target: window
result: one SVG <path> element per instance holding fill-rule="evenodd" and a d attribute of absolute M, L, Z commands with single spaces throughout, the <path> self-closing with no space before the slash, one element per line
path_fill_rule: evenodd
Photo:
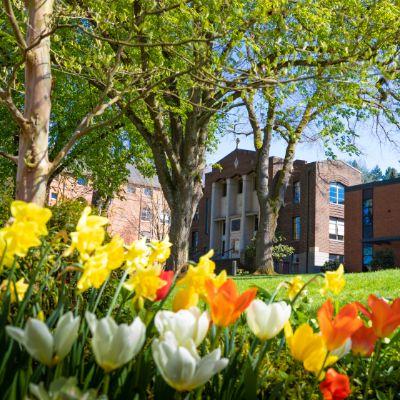
<path fill-rule="evenodd" d="M 342 241 L 344 240 L 344 221 L 343 219 L 335 218 L 330 218 L 329 221 L 329 238 L 332 239 Z"/>
<path fill-rule="evenodd" d="M 336 261 L 342 264 L 344 261 L 344 255 L 338 254 L 329 254 L 329 261 Z"/>
<path fill-rule="evenodd" d="M 170 223 L 170 214 L 167 212 L 160 212 L 160 219 L 161 223 L 168 224 Z"/>
<path fill-rule="evenodd" d="M 243 191 L 243 180 L 240 178 L 238 181 L 238 194 L 242 193 Z"/>
<path fill-rule="evenodd" d="M 53 200 L 57 200 L 58 196 L 58 194 L 53 192 L 52 194 L 51 192 L 51 199 Z"/>
<path fill-rule="evenodd" d="M 206 198 L 205 203 L 205 234 L 208 234 L 209 232 L 209 224 L 208 220 L 209 208 L 209 200 L 210 199 Z"/>
<path fill-rule="evenodd" d="M 336 182 L 331 182 L 330 184 L 330 188 L 329 193 L 330 203 L 335 204 L 339 204 L 343 205 L 344 203 L 344 187 L 345 186 L 340 183 Z"/>
<path fill-rule="evenodd" d="M 86 185 L 87 181 L 85 178 L 81 177 L 77 179 L 77 184 L 80 185 Z"/>
<path fill-rule="evenodd" d="M 293 219 L 293 240 L 299 240 L 301 235 L 301 221 L 299 216 L 297 216 L 293 218 Z"/>
<path fill-rule="evenodd" d="M 257 232 L 258 230 L 259 220 L 258 216 L 255 216 L 254 223 L 254 231 Z"/>
<path fill-rule="evenodd" d="M 222 185 L 222 197 L 226 197 L 227 193 L 227 184 L 225 181 Z"/>
<path fill-rule="evenodd" d="M 300 182 L 298 181 L 293 183 L 293 203 L 295 204 L 299 204 L 300 202 L 300 198 L 301 194 L 300 189 Z"/>
<path fill-rule="evenodd" d="M 371 244 L 364 244 L 363 247 L 363 269 L 369 269 L 369 267 L 372 261 L 373 257 L 373 249 Z"/>
<path fill-rule="evenodd" d="M 222 235 L 225 235 L 226 233 L 226 222 L 224 221 L 222 221 Z"/>
<path fill-rule="evenodd" d="M 192 231 L 191 238 L 191 248 L 193 249 L 197 249 L 199 241 L 199 238 L 198 231 Z"/>
<path fill-rule="evenodd" d="M 149 242 L 151 239 L 151 232 L 145 231 L 141 231 L 140 234 L 141 238 L 146 238 L 146 242 Z"/>
<path fill-rule="evenodd" d="M 231 221 L 231 232 L 240 231 L 240 219 L 235 219 Z"/>
<path fill-rule="evenodd" d="M 151 219 L 152 214 L 150 208 L 148 207 L 144 207 L 141 211 L 141 220 L 146 221 L 150 221 Z"/>
<path fill-rule="evenodd" d="M 136 187 L 132 184 L 128 184 L 127 187 L 126 191 L 128 192 L 126 193 L 135 193 L 136 189 Z"/>
<path fill-rule="evenodd" d="M 363 238 L 372 238 L 373 236 L 373 202 L 372 198 L 368 198 L 363 200 L 362 212 L 363 234 Z"/>
<path fill-rule="evenodd" d="M 152 197 L 153 193 L 153 189 L 148 187 L 145 187 L 143 192 L 145 193 L 143 194 L 149 197 Z"/>

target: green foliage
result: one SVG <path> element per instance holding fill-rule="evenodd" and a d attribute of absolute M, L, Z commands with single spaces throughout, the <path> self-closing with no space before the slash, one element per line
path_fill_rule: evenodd
<path fill-rule="evenodd" d="M 374 253 L 372 261 L 370 265 L 370 266 L 373 270 L 388 269 L 395 267 L 396 267 L 395 263 L 395 259 L 393 250 L 389 248 L 384 248 L 386 249 L 378 250 L 374 251 Z"/>
<path fill-rule="evenodd" d="M 287 257 L 291 256 L 294 252 L 294 247 L 284 244 L 285 239 L 282 235 L 278 234 L 276 236 L 275 243 L 272 250 L 272 254 L 273 260 L 278 262 L 281 261 Z M 255 259 L 256 253 L 256 237 L 253 238 L 248 245 L 245 250 L 245 269 L 254 272 Z"/>
<path fill-rule="evenodd" d="M 4 225 L 10 217 L 10 205 L 13 199 L 13 183 L 12 179 L 3 176 L 2 179 L 3 184 L 0 187 L 0 226 Z M 1 180 L 1 174 L 0 177 Z"/>
<path fill-rule="evenodd" d="M 57 232 L 61 231 L 65 231 L 69 233 L 75 230 L 78 221 L 81 215 L 83 210 L 87 205 L 86 199 L 81 198 L 71 200 L 67 200 L 63 201 L 58 204 L 51 207 L 52 215 L 49 226 L 52 231 Z"/>
<path fill-rule="evenodd" d="M 328 260 L 330 261 L 325 261 L 324 265 L 320 267 L 321 272 L 332 271 L 333 271 L 337 270 L 341 263 L 339 261 L 335 260 Z"/>

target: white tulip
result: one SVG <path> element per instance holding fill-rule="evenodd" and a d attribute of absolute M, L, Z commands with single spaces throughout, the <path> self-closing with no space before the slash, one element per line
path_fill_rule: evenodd
<path fill-rule="evenodd" d="M 96 315 L 86 311 L 85 316 L 92 334 L 92 347 L 96 361 L 106 373 L 119 368 L 134 358 L 141 349 L 145 341 L 146 327 L 138 316 L 130 325 L 124 324 L 117 325 L 113 318 L 107 317 L 97 320 Z"/>
<path fill-rule="evenodd" d="M 68 312 L 59 318 L 53 336 L 45 323 L 39 319 L 29 318 L 26 324 L 24 330 L 13 326 L 7 326 L 6 328 L 8 335 L 25 347 L 28 353 L 34 358 L 47 366 L 51 366 L 64 359 L 71 349 L 72 346 L 77 337 L 79 328 L 80 318 L 73 316 L 72 312 Z"/>
<path fill-rule="evenodd" d="M 187 310 L 183 309 L 177 312 L 165 311 L 159 311 L 155 317 L 155 325 L 162 339 L 165 334 L 169 331 L 173 333 L 179 345 L 186 347 L 190 350 L 194 348 L 194 355 L 197 355 L 196 347 L 200 345 L 207 334 L 209 328 L 210 320 L 208 312 L 201 313 L 200 309 L 196 307 L 193 307 Z"/>
<path fill-rule="evenodd" d="M 351 350 L 352 344 L 352 342 L 350 338 L 348 338 L 343 345 L 331 351 L 331 355 L 337 356 L 339 359 L 343 357 L 348 354 Z"/>
<path fill-rule="evenodd" d="M 179 391 L 190 391 L 205 384 L 210 378 L 226 367 L 228 363 L 228 359 L 224 358 L 221 359 L 221 352 L 219 348 L 202 358 L 196 357 L 185 347 L 180 345 L 172 332 L 167 331 L 162 340 L 154 339 L 152 346 L 153 357 L 160 373 L 165 381 L 172 387 Z"/>
<path fill-rule="evenodd" d="M 285 324 L 289 319 L 291 314 L 291 306 L 286 304 L 285 302 L 278 302 L 270 304 L 267 304 L 260 300 L 255 299 L 246 310 L 247 322 L 251 331 L 253 332 L 256 337 L 263 341 L 275 337 L 283 328 Z"/>

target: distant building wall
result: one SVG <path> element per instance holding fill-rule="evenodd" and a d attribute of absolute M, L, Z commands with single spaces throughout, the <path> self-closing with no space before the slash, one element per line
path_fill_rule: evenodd
<path fill-rule="evenodd" d="M 344 230 L 344 187 L 361 183 L 361 172 L 341 161 L 325 161 L 310 163 L 298 159 L 294 163 L 294 169 L 285 196 L 285 203 L 280 212 L 277 231 L 285 238 L 285 243 L 294 247 L 295 253 L 287 262 L 290 272 L 313 272 L 330 259 L 343 260 L 344 250 L 344 232 L 333 236 L 330 232 L 332 222 L 339 226 L 338 230 Z M 192 237 L 191 250 L 192 257 L 205 252 L 210 248 L 214 248 L 217 258 L 225 259 L 243 259 L 243 252 L 255 234 L 258 222 L 259 208 L 255 183 L 255 152 L 238 149 L 229 154 L 217 163 L 223 168 L 214 168 L 205 176 L 204 195 L 200 202 L 198 215 L 192 226 Z M 282 166 L 282 159 L 270 156 L 269 165 L 269 181 L 272 188 Z M 341 204 L 335 204 L 330 201 L 331 186 L 333 183 L 341 187 Z"/>
<path fill-rule="evenodd" d="M 118 234 L 124 239 L 125 243 L 129 243 L 142 237 L 146 237 L 150 239 L 163 239 L 168 234 L 170 222 L 170 214 L 168 206 L 157 179 L 145 178 L 134 167 L 130 166 L 130 174 L 127 184 L 123 186 L 118 194 L 109 202 L 107 210 L 107 216 L 110 222 L 109 231 L 113 235 Z M 83 198 L 90 205 L 95 202 L 95 192 L 89 182 L 83 178 L 78 179 L 70 175 L 65 174 L 56 178 L 51 185 L 49 193 L 49 205 L 54 205 L 68 199 L 74 199 Z"/>
<path fill-rule="evenodd" d="M 369 269 L 369 264 L 372 259 L 374 253 L 383 249 L 390 249 L 394 252 L 395 266 L 400 266 L 400 179 L 393 179 L 393 180 L 373 182 L 347 188 L 346 193 L 346 208 L 345 213 L 346 228 L 345 233 L 347 238 L 345 248 L 346 268 L 350 271 L 357 272 Z"/>

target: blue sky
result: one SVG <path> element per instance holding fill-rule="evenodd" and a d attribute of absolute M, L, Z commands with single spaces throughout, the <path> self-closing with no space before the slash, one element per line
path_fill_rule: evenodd
<path fill-rule="evenodd" d="M 389 166 L 393 167 L 400 170 L 400 132 L 394 130 L 390 132 L 390 139 L 398 143 L 398 147 L 394 144 L 385 139 L 383 133 L 377 136 L 370 122 L 357 127 L 357 133 L 359 136 L 355 143 L 362 153 L 360 157 L 360 161 L 365 163 L 368 168 L 372 168 L 376 165 L 379 165 L 383 171 Z M 299 145 L 296 154 L 296 159 L 303 159 L 310 162 L 325 159 L 324 149 L 320 141 L 315 143 L 304 143 Z M 234 134 L 227 134 L 221 138 L 217 151 L 207 156 L 207 163 L 211 164 L 216 162 L 235 149 L 236 145 Z M 271 151 L 271 155 L 278 156 L 283 156 L 285 147 L 283 142 L 276 140 L 272 144 Z M 241 136 L 240 141 L 239 148 L 254 150 L 253 146 L 252 137 Z M 342 159 L 346 161 L 352 158 L 358 158 L 338 153 L 338 158 Z"/>

